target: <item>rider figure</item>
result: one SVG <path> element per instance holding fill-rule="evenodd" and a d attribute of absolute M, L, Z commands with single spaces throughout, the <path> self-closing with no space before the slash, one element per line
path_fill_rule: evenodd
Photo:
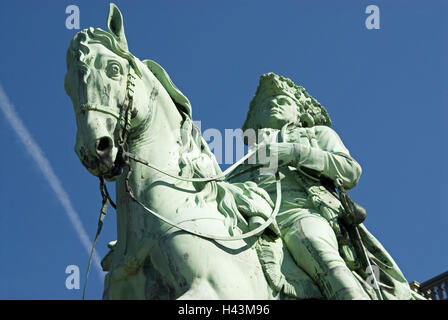
<path fill-rule="evenodd" d="M 282 203 L 276 220 L 281 231 L 281 236 L 295 261 L 315 282 L 320 288 L 323 295 L 328 299 L 376 299 L 375 290 L 369 290 L 365 280 L 370 275 L 363 272 L 360 268 L 353 245 L 347 239 L 346 231 L 339 220 L 343 210 L 335 191 L 336 180 L 347 190 L 356 186 L 361 174 L 361 167 L 352 157 L 335 131 L 330 128 L 331 122 L 325 109 L 301 87 L 297 86 L 289 79 L 269 73 L 262 76 L 243 127 L 245 134 L 251 129 L 257 131 L 257 144 L 266 143 L 270 157 L 258 158 L 258 164 L 269 164 L 271 168 L 278 163 L 282 186 Z M 392 259 L 373 236 L 361 225 L 363 238 L 368 240 L 371 245 L 370 249 L 378 249 L 380 261 L 388 263 L 388 270 L 380 273 L 392 288 L 385 298 L 409 298 L 407 282 Z M 245 178 L 255 182 L 275 199 L 275 180 L 273 175 L 254 170 Z M 394 279 L 391 286 L 390 278 Z"/>

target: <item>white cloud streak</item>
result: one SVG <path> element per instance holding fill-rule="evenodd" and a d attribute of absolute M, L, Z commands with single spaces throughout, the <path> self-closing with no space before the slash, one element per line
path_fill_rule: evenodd
<path fill-rule="evenodd" d="M 89 255 L 92 247 L 92 243 L 89 238 L 82 223 L 78 214 L 75 210 L 67 193 L 62 186 L 61 182 L 52 168 L 50 163 L 43 152 L 24 125 L 19 116 L 15 110 L 14 106 L 10 103 L 8 98 L 1 85 L 0 86 L 0 108 L 3 112 L 6 118 L 24 145 L 30 156 L 35 162 L 57 197 L 76 232 L 82 245 L 88 254 Z M 101 268 L 99 255 L 95 251 L 93 259 L 93 262 L 100 276 L 100 280 L 104 278 L 104 273 Z"/>

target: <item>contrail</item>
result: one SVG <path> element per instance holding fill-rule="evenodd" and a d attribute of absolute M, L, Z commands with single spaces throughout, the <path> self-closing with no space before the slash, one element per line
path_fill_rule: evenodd
<path fill-rule="evenodd" d="M 81 221 L 78 214 L 75 210 L 66 191 L 64 189 L 59 179 L 55 174 L 48 160 L 41 149 L 32 137 L 26 128 L 15 110 L 14 106 L 10 103 L 8 98 L 1 85 L 0 86 L 0 108 L 4 113 L 6 118 L 21 140 L 29 154 L 33 159 L 58 198 L 75 230 L 83 246 L 89 255 L 92 247 L 92 243 L 89 238 Z M 100 259 L 97 253 L 95 251 L 93 260 L 97 270 L 100 275 L 100 279 L 103 279 L 104 273 L 101 268 Z"/>

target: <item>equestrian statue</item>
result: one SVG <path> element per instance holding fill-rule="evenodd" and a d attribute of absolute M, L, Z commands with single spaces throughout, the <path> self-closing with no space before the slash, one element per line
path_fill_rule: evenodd
<path fill-rule="evenodd" d="M 107 31 L 97 28 L 89 28 L 76 33 L 68 48 L 65 89 L 73 104 L 77 128 L 75 152 L 88 171 L 99 179 L 103 199 L 96 242 L 109 204 L 116 208 L 117 240 L 109 243 L 110 251 L 101 262 L 105 275 L 103 299 L 375 299 L 417 299 L 397 265 L 382 246 L 364 227 L 365 211 L 351 200 L 346 191 L 357 184 L 361 171 L 359 164 L 353 159 L 337 134 L 330 128 L 331 122 L 326 110 L 301 87 L 296 85 L 289 79 L 270 73 L 262 76 L 243 129 L 257 132 L 256 138 L 247 143 L 252 146 L 247 155 L 223 172 L 198 129 L 193 123 L 191 103 L 174 84 L 165 70 L 154 61 L 137 59 L 129 50 L 125 34 L 122 13 L 111 3 L 107 20 Z M 115 201 L 109 196 L 105 181 L 116 182 Z"/>

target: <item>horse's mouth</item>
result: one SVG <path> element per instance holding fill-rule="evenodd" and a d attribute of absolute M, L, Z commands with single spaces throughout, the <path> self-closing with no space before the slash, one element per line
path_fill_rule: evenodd
<path fill-rule="evenodd" d="M 124 163 L 121 157 L 117 156 L 117 152 L 114 152 L 105 157 L 94 156 L 81 147 L 79 151 L 78 155 L 84 167 L 93 175 L 98 177 L 102 177 L 109 181 L 113 181 L 121 174 Z"/>
<path fill-rule="evenodd" d="M 119 176 L 120 176 L 123 170 L 123 164 L 117 158 L 113 163 L 111 160 L 107 161 L 101 160 L 97 158 L 84 158 L 80 160 L 84 166 L 92 175 L 105 178 L 107 181 L 111 181 L 115 180 Z"/>
<path fill-rule="evenodd" d="M 117 163 L 117 161 L 116 160 L 111 170 L 108 172 L 102 175 L 102 177 L 108 181 L 113 181 L 115 180 L 122 174 L 124 165 L 121 163 Z"/>

